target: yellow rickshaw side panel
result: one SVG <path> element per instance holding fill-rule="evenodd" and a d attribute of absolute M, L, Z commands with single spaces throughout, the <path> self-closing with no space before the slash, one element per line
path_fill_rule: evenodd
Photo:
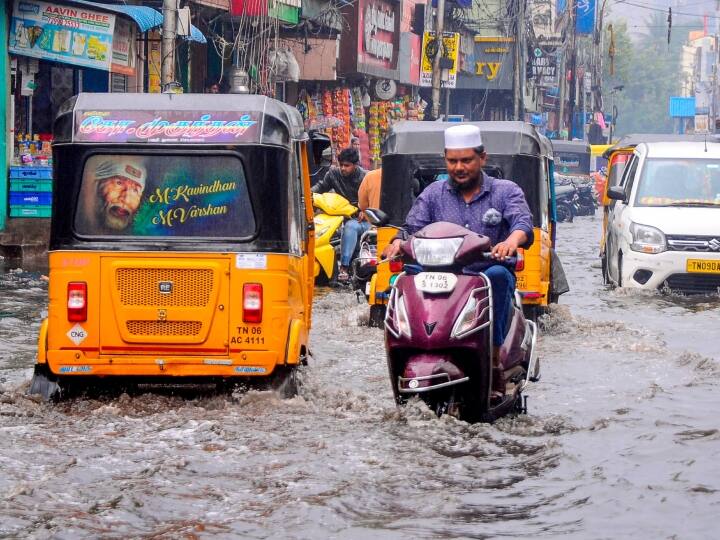
<path fill-rule="evenodd" d="M 551 238 L 548 232 L 536 227 L 534 231 L 535 240 L 530 248 L 524 250 L 525 266 L 524 270 L 516 274 L 517 282 L 516 286 L 521 293 L 537 293 L 541 296 L 537 298 L 524 297 L 522 303 L 532 305 L 547 305 L 549 300 L 548 294 L 550 282 L 550 260 Z"/>

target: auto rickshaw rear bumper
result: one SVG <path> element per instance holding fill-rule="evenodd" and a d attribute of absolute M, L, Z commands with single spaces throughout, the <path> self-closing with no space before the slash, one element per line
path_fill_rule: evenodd
<path fill-rule="evenodd" d="M 47 362 L 50 372 L 56 375 L 71 376 L 132 376 L 151 377 L 155 376 L 204 377 L 266 376 L 272 374 L 279 360 L 278 353 L 270 351 L 248 351 L 228 356 L 211 356 L 147 355 L 102 355 L 98 357 L 91 357 L 81 350 L 62 350 L 60 351 L 47 351 Z"/>

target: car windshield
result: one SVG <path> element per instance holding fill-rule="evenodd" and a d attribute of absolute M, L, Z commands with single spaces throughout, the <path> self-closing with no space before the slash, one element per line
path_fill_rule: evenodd
<path fill-rule="evenodd" d="M 706 159 L 671 159 L 649 158 L 645 163 L 637 192 L 636 201 L 637 206 L 720 206 L 720 160 Z"/>
<path fill-rule="evenodd" d="M 182 155 L 95 154 L 86 160 L 74 223 L 76 233 L 83 236 L 121 237 L 248 238 L 255 234 L 255 223 L 242 162 L 237 156 L 221 155 Z"/>

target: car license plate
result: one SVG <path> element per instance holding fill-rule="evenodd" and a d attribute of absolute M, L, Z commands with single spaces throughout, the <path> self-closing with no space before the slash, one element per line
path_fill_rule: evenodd
<path fill-rule="evenodd" d="M 422 272 L 414 276 L 415 287 L 419 290 L 428 293 L 442 293 L 451 292 L 454 288 L 457 282 L 457 276 L 451 273 L 437 272 Z"/>
<path fill-rule="evenodd" d="M 705 273 L 720 274 L 720 260 L 688 259 L 686 263 L 686 271 L 689 273 Z"/>

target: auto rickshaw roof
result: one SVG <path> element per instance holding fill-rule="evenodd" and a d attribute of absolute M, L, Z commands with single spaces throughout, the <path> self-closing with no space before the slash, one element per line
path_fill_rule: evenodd
<path fill-rule="evenodd" d="M 265 96 L 241 94 L 183 94 L 81 93 L 64 103 L 54 121 L 54 143 L 97 143 L 229 144 L 267 144 L 288 146 L 292 140 L 306 139 L 302 117 L 296 108 Z"/>
<path fill-rule="evenodd" d="M 552 156 L 552 148 L 548 139 L 536 131 L 532 125 L 521 121 L 487 121 L 483 122 L 469 122 L 469 124 L 478 126 L 481 130 L 483 145 L 489 154 L 501 154 L 505 155 L 524 154 Z M 460 124 L 451 122 L 429 121 L 401 121 L 394 124 L 390 129 L 387 137 L 383 144 L 382 155 L 397 154 L 418 155 L 423 154 L 442 155 L 444 147 L 444 131 L 448 128 Z"/>
<path fill-rule="evenodd" d="M 635 133 L 626 135 L 620 138 L 618 142 L 611 146 L 603 153 L 603 157 L 607 159 L 616 151 L 622 148 L 633 148 L 639 144 L 646 142 L 650 143 L 659 142 L 701 142 L 706 140 L 711 141 L 718 141 L 717 136 L 713 134 L 663 134 Z"/>
<path fill-rule="evenodd" d="M 584 141 L 551 140 L 553 151 L 558 152 L 576 153 L 591 154 L 591 147 L 588 142 Z"/>

